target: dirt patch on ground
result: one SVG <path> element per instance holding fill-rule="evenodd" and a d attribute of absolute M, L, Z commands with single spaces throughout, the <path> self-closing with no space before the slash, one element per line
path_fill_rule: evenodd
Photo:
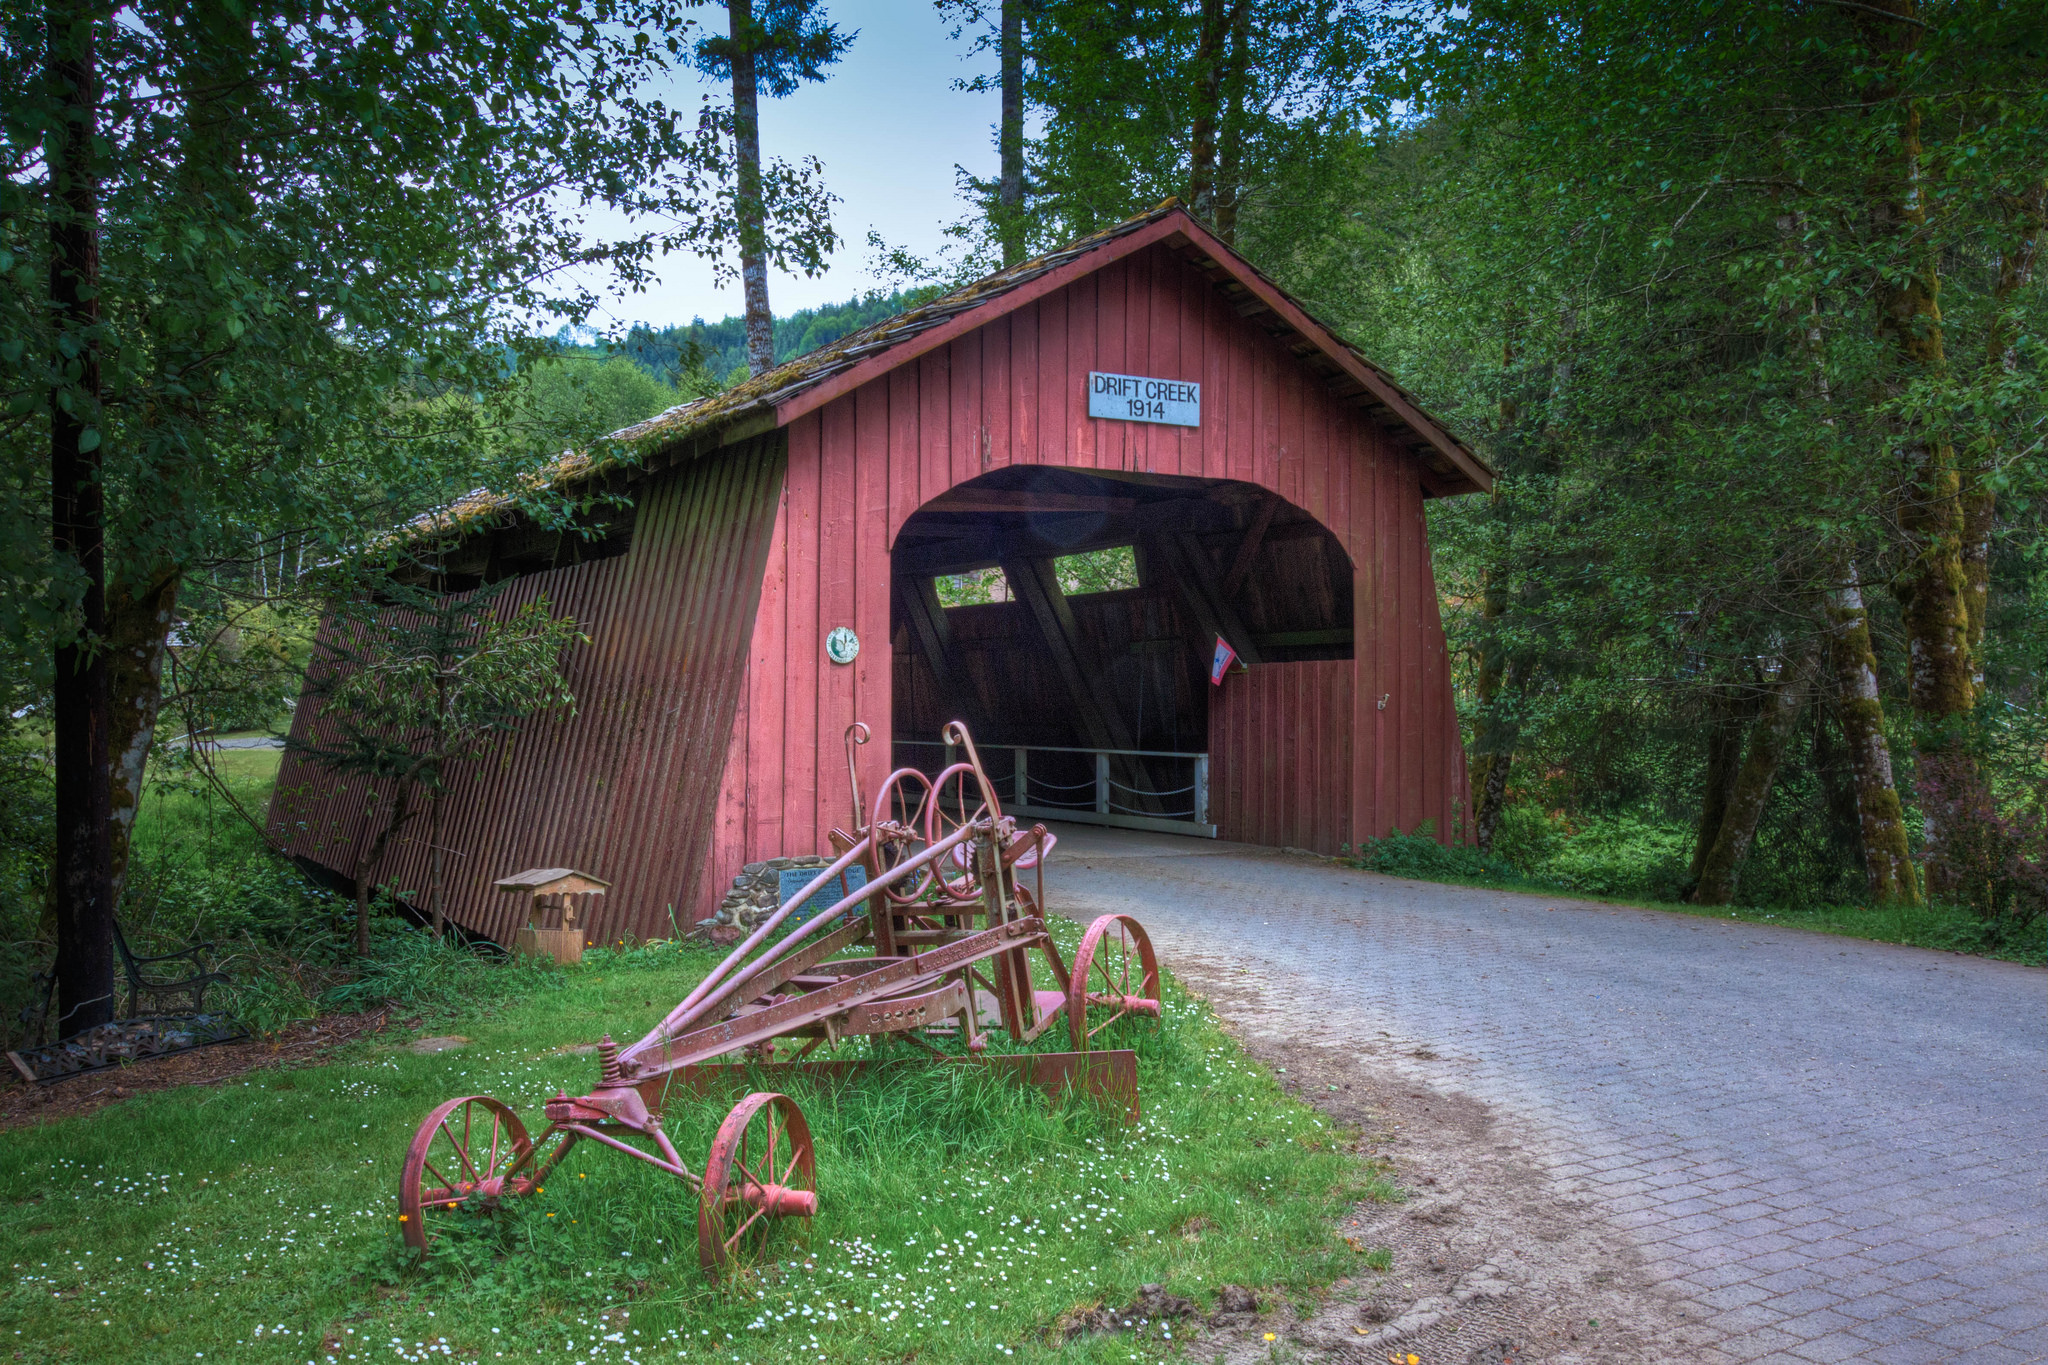
<path fill-rule="evenodd" d="M 390 1012 L 380 1010 L 359 1014 L 337 1014 L 294 1025 L 272 1037 L 231 1042 L 86 1073 L 47 1085 L 31 1085 L 17 1081 L 0 1092 L 0 1131 L 92 1113 L 136 1095 L 187 1085 L 214 1085 L 261 1068 L 307 1062 L 344 1043 L 384 1030 Z"/>
<path fill-rule="evenodd" d="M 1425 1365 L 1523 1365 L 1537 1361 L 1613 1364 L 1683 1360 L 1714 1335 L 1686 1303 L 1655 1285 L 1629 1238 L 1585 1203 L 1559 1190 L 1530 1154 L 1531 1139 L 1495 1110 L 1467 1096 L 1427 1089 L 1355 1047 L 1322 1047 L 1287 1036 L 1298 1030 L 1252 992 L 1230 985 L 1227 969 L 1208 972 L 1200 962 L 1177 962 L 1181 978 L 1210 1002 L 1247 1051 L 1277 1069 L 1287 1091 L 1363 1135 L 1360 1150 L 1382 1161 L 1408 1197 L 1400 1204 L 1359 1204 L 1340 1231 L 1359 1248 L 1391 1251 L 1391 1267 L 1337 1283 L 1304 1315 L 1298 1305 L 1266 1301 L 1257 1314 L 1218 1322 L 1190 1352 L 1195 1359 L 1233 1364 L 1282 1358 L 1356 1362 L 1407 1361 L 1411 1352 Z"/>

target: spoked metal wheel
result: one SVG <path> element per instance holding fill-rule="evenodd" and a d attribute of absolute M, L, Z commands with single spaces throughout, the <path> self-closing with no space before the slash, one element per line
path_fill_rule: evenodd
<path fill-rule="evenodd" d="M 755 1092 L 742 1099 L 726 1117 L 713 1141 L 700 1191 L 698 1227 L 700 1261 L 707 1274 L 718 1275 L 759 1256 L 776 1218 L 812 1218 L 817 1208 L 815 1161 L 808 1125 L 795 1101 L 777 1093 Z"/>
<path fill-rule="evenodd" d="M 467 1212 L 498 1206 L 504 1199 L 530 1193 L 532 1143 L 522 1123 L 509 1107 L 489 1096 L 470 1096 L 449 1100 L 431 1112 L 415 1133 L 402 1170 L 400 1197 L 400 1222 L 405 1241 L 416 1250 L 426 1251 L 439 1231 Z M 520 1172 L 507 1178 L 506 1172 L 516 1166 Z"/>
<path fill-rule="evenodd" d="M 935 843 L 987 814 L 975 769 L 970 764 L 960 763 L 944 769 L 935 781 L 926 816 L 926 835 L 928 843 Z M 937 864 L 937 874 L 947 895 L 954 900 L 973 900 L 980 896 L 980 885 L 969 842 L 958 845 Z"/>
<path fill-rule="evenodd" d="M 931 780 L 918 770 L 906 768 L 891 773 L 878 794 L 872 811 L 871 826 L 876 832 L 877 876 L 883 876 L 922 851 L 928 842 L 924 832 L 925 813 L 932 789 Z M 882 894 L 895 905 L 912 905 L 921 901 L 935 878 L 929 863 L 908 876 L 885 887 Z"/>
<path fill-rule="evenodd" d="M 1086 931 L 1074 957 L 1068 984 L 1067 1007 L 1074 1051 L 1090 1051 L 1092 1040 L 1117 1019 L 1136 1014 L 1157 1018 L 1161 1013 L 1157 960 L 1148 936 L 1134 917 L 1113 913 L 1096 919 Z"/>

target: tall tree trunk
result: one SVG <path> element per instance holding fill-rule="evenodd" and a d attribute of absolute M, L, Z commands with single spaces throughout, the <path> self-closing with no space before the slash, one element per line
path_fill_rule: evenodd
<path fill-rule="evenodd" d="M 755 45 L 761 40 L 752 16 L 751 0 L 729 0 L 729 30 L 733 46 L 732 67 L 738 195 L 736 205 L 741 255 L 747 353 L 750 373 L 758 377 L 774 367 L 773 319 L 769 301 L 767 249 L 761 170 Z"/>
<path fill-rule="evenodd" d="M 167 637 L 181 579 L 179 574 L 166 568 L 139 585 L 117 576 L 110 591 L 108 648 L 110 785 L 109 862 L 113 902 L 118 905 L 125 877 L 134 822 L 140 807 L 147 760 L 159 715 Z"/>
<path fill-rule="evenodd" d="M 1249 0 L 1237 0 L 1233 5 L 1221 93 L 1221 137 L 1215 193 L 1214 228 L 1223 243 L 1234 246 L 1242 193 L 1242 170 L 1248 79 L 1250 14 Z"/>
<path fill-rule="evenodd" d="M 1482 640 L 1476 688 L 1478 705 L 1474 736 L 1480 770 L 1474 775 L 1477 797 L 1474 815 L 1474 841 L 1481 850 L 1490 852 L 1505 805 L 1505 795 L 1514 753 L 1515 728 L 1502 714 L 1512 678 L 1506 651 L 1498 639 L 1500 621 L 1506 610 L 1507 592 L 1500 573 L 1490 568 L 1485 574 L 1481 592 Z"/>
<path fill-rule="evenodd" d="M 1718 687 L 1711 694 L 1708 703 L 1705 774 L 1694 850 L 1687 877 L 1687 896 L 1695 893 L 1716 839 L 1722 827 L 1741 768 L 1744 733 L 1742 707 L 1732 688 Z"/>
<path fill-rule="evenodd" d="M 1901 802 L 1896 789 L 1884 724 L 1884 715 L 1868 618 L 1854 564 L 1828 604 L 1831 664 L 1835 682 L 1837 712 L 1855 776 L 1858 818 L 1868 894 L 1873 904 L 1912 903 L 1918 900 L 1917 880 L 1911 861 Z"/>
<path fill-rule="evenodd" d="M 389 813 L 378 833 L 357 860 L 353 876 L 353 886 L 356 911 L 354 946 L 356 955 L 366 957 L 370 952 L 370 893 L 387 847 L 400 828 L 412 818 L 411 803 L 413 782 L 408 777 L 396 781 Z"/>
<path fill-rule="evenodd" d="M 1483 567 L 1481 577 L 1481 642 L 1476 688 L 1478 706 L 1474 737 L 1479 767 L 1473 778 L 1475 791 L 1474 842 L 1481 850 L 1490 853 L 1503 811 L 1515 740 L 1514 728 L 1504 719 L 1505 695 L 1513 691 L 1509 655 L 1501 639 L 1503 618 L 1508 608 L 1508 552 L 1503 549 L 1500 561 Z M 1507 449 L 1515 436 L 1521 410 L 1508 384 L 1519 353 L 1515 317 L 1510 315 L 1502 348 L 1503 390 L 1498 405 L 1501 446 Z M 1505 481 L 1497 483 L 1487 506 L 1496 523 L 1504 520 Z"/>
<path fill-rule="evenodd" d="M 2048 229 L 2048 182 L 2042 182 L 2004 203 L 2014 231 L 1999 258 L 1999 272 L 1993 291 L 1994 312 L 1986 343 L 1986 382 L 1994 385 L 2017 371 L 2016 327 L 2009 308 L 2013 297 L 2033 281 L 2043 231 Z M 1981 703 L 1985 685 L 1982 655 L 1982 643 L 1989 596 L 1991 543 L 1996 514 L 1996 494 L 1989 481 L 1994 461 L 1988 458 L 1964 470 L 1962 483 L 1963 559 L 1968 642 L 1974 695 Z"/>
<path fill-rule="evenodd" d="M 1229 15 L 1225 0 L 1201 0 L 1198 41 L 1193 61 L 1196 88 L 1191 135 L 1191 167 L 1188 198 L 1191 211 L 1201 220 L 1214 221 L 1218 130 L 1220 118 L 1224 52 L 1228 33 Z"/>
<path fill-rule="evenodd" d="M 111 854 L 112 728 L 106 599 L 99 310 L 98 168 L 95 162 L 99 89 L 95 33 L 104 16 L 95 5 L 52 3 L 47 10 L 46 80 L 64 121 L 49 134 L 51 253 L 49 292 L 58 336 L 49 399 L 52 497 L 52 546 L 57 559 L 74 565 L 84 581 L 75 630 L 55 649 L 53 706 L 56 838 L 54 906 L 58 943 L 56 972 L 62 1035 L 109 1021 L 115 1015 L 113 927 L 115 889 Z"/>
<path fill-rule="evenodd" d="M 1747 751 L 1713 844 L 1704 860 L 1693 900 L 1702 905 L 1726 905 L 1732 900 L 1775 778 L 1811 686 L 1817 663 L 1818 650 L 1810 647 L 1787 666 L 1783 675 L 1770 692 L 1750 735 Z"/>
<path fill-rule="evenodd" d="M 1916 717 L 1916 746 L 1923 768 L 1939 767 L 1953 781 L 1969 782 L 1975 770 L 1966 742 L 1976 696 L 1972 675 L 1961 475 L 1955 448 L 1945 427 L 1908 417 L 1899 435 L 1907 482 L 1898 517 L 1913 553 L 1894 584 L 1909 645 L 1909 699 Z M 1875 177 L 1871 209 L 1875 230 L 1898 244 L 1903 258 L 1878 274 L 1877 335 L 1892 353 L 1893 373 L 1886 387 L 1887 397 L 1902 394 L 1918 381 L 1940 383 L 1947 379 L 1938 254 L 1926 237 L 1928 214 L 1922 175 L 1921 110 L 1894 87 L 1878 91 L 1876 97 L 1899 104 L 1897 136 L 1891 165 Z M 1864 7 L 1863 25 L 1875 49 L 1903 69 L 1924 36 L 1917 0 L 1886 0 Z M 1940 880 L 1945 833 L 1937 806 L 1927 811 L 1926 851 L 1931 877 Z"/>
<path fill-rule="evenodd" d="M 1023 74 L 1024 12 L 1031 0 L 1003 0 L 1000 18 L 1001 107 L 998 134 L 1000 165 L 997 229 L 1005 267 L 1021 263 L 1026 258 L 1027 238 L 1023 209 L 1024 201 Z"/>
<path fill-rule="evenodd" d="M 431 799 L 429 824 L 430 852 L 430 887 L 432 930 L 437 939 L 445 936 L 444 883 L 444 857 L 441 840 L 444 793 L 437 788 Z"/>

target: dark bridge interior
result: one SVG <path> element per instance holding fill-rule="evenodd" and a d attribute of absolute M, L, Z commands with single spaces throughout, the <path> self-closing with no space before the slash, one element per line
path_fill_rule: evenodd
<path fill-rule="evenodd" d="M 958 486 L 924 506 L 905 523 L 893 551 L 894 730 L 899 741 L 931 742 L 949 718 L 964 718 L 981 745 L 1195 752 L 1207 749 L 1209 670 L 1218 635 L 1229 641 L 1246 666 L 1352 657 L 1353 567 L 1338 540 L 1310 514 L 1257 486 L 1240 482 L 1015 466 Z M 1081 593 L 1059 561 L 1068 556 L 1120 546 L 1134 547 L 1137 586 Z M 1001 569 L 1000 601 L 943 606 L 939 580 Z M 1119 762 L 1119 780 L 1148 791 L 1181 785 L 1162 760 Z M 1033 777 L 1054 785 L 1080 787 L 1093 760 L 1077 754 L 1065 763 L 1033 756 Z M 899 748 L 898 762 L 927 767 L 937 755 Z M 991 756 L 992 773 L 1009 767 Z"/>

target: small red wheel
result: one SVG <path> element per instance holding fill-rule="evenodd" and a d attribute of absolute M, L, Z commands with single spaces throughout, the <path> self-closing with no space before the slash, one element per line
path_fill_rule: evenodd
<path fill-rule="evenodd" d="M 959 762 L 943 770 L 934 781 L 926 812 L 925 832 L 928 847 L 988 814 L 974 766 Z M 935 865 L 945 895 L 957 901 L 973 901 L 982 894 L 973 857 L 972 840 L 957 845 Z"/>
<path fill-rule="evenodd" d="M 917 769 L 904 768 L 889 774 L 872 807 L 870 827 L 877 837 L 874 852 L 878 879 L 916 855 L 927 845 L 921 826 L 926 823 L 924 813 L 932 795 L 932 781 Z M 922 900 L 934 877 L 929 863 L 912 874 L 884 888 L 882 894 L 895 905 L 912 905 Z"/>
<path fill-rule="evenodd" d="M 1090 1051 L 1090 1040 L 1119 1018 L 1135 1013 L 1159 1018 L 1161 1011 L 1157 961 L 1148 937 L 1135 917 L 1114 913 L 1097 918 L 1088 928 L 1075 954 L 1068 985 L 1067 1008 L 1074 1051 Z"/>
<path fill-rule="evenodd" d="M 755 1092 L 742 1099 L 725 1118 L 713 1140 L 700 1191 L 698 1226 L 700 1262 L 707 1274 L 718 1275 L 736 1260 L 758 1254 L 767 1239 L 772 1218 L 812 1218 L 817 1210 L 815 1159 L 807 1123 L 797 1103 L 779 1093 Z"/>
<path fill-rule="evenodd" d="M 531 1140 L 517 1115 L 506 1105 L 489 1096 L 470 1096 L 449 1100 L 431 1112 L 413 1136 L 401 1174 L 400 1219 L 404 1241 L 417 1250 L 426 1251 L 441 1227 L 467 1209 L 496 1207 L 504 1197 L 527 1194 L 531 1188 L 530 1174 L 505 1175 L 513 1167 L 530 1173 Z"/>

